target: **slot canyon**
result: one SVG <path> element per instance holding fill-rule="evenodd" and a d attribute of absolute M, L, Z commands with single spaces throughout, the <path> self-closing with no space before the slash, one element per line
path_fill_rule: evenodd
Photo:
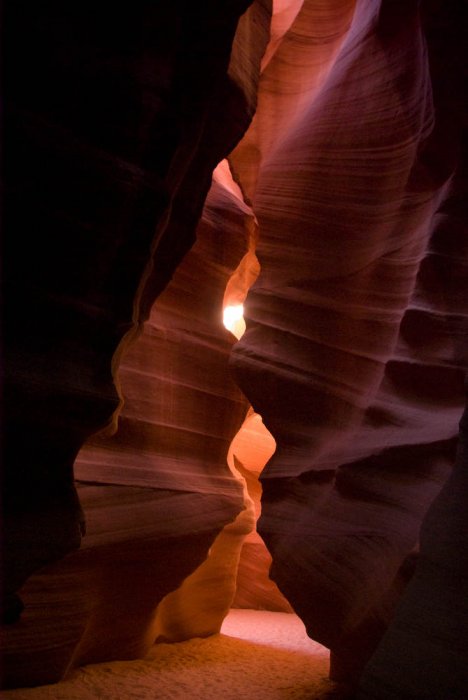
<path fill-rule="evenodd" d="M 468 342 L 467 6 L 465 0 L 231 0 L 110 3 L 6 0 L 2 13 L 2 181 L 2 606 L 1 657 L 4 694 L 62 682 L 84 665 L 144 659 L 153 649 L 217 636 L 232 610 L 298 615 L 310 639 L 329 650 L 329 677 L 346 696 L 362 700 L 465 700 L 468 696 L 468 415 L 466 405 Z"/>

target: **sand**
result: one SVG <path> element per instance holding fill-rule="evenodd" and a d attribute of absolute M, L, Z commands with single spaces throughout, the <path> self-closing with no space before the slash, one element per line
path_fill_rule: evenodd
<path fill-rule="evenodd" d="M 129 699 L 148 700 L 270 700 L 304 700 L 345 697 L 345 692 L 327 679 L 328 665 L 328 650 L 307 637 L 303 624 L 294 614 L 247 610 L 232 610 L 224 622 L 221 633 L 205 639 L 198 638 L 175 644 L 156 644 L 145 659 L 133 661 L 118 661 L 89 665 L 73 671 L 66 680 L 54 685 L 3 691 L 0 696 L 4 700 L 125 700 Z"/>

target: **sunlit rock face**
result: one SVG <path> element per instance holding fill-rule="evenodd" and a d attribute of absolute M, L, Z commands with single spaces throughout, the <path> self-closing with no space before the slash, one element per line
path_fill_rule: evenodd
<path fill-rule="evenodd" d="M 244 496 L 242 481 L 229 468 L 227 458 L 230 443 L 242 423 L 248 404 L 228 372 L 228 358 L 234 339 L 222 324 L 222 308 L 226 285 L 248 248 L 250 211 L 219 182 L 214 180 L 206 202 L 195 245 L 185 257 L 168 286 L 156 301 L 140 336 L 122 357 L 118 378 L 124 401 L 115 437 L 101 435 L 90 441 L 79 454 L 75 464 L 75 478 L 80 482 L 99 482 L 104 519 L 112 497 L 120 499 L 114 484 L 132 485 L 137 494 L 142 489 L 162 494 L 173 506 L 151 516 L 154 528 L 175 538 L 184 536 L 188 547 L 193 548 L 193 533 L 211 529 L 214 517 L 219 529 L 228 524 L 225 533 L 210 542 L 209 558 L 194 573 L 183 566 L 185 575 L 191 574 L 180 591 L 173 591 L 181 582 L 180 566 L 164 573 L 172 582 L 170 595 L 154 616 L 153 637 L 172 641 L 217 633 L 234 597 L 238 557 L 244 537 L 254 526 L 253 508 Z M 136 543 L 139 538 L 139 524 L 136 518 L 127 535 Z M 108 523 L 110 538 L 113 528 L 121 529 L 120 520 Z M 161 599 L 153 598 L 153 612 Z M 81 500 L 86 513 L 86 499 Z M 205 543 L 204 556 L 209 554 Z"/>
<path fill-rule="evenodd" d="M 466 697 L 466 515 L 463 440 L 457 469 L 435 501 L 453 466 L 467 360 L 466 170 L 460 165 L 460 118 L 467 115 L 459 79 L 464 50 L 462 3 L 368 0 L 276 1 L 267 47 L 267 3 L 255 2 L 234 31 L 247 2 L 156 5 L 142 0 L 124 8 L 29 6 L 11 1 L 5 13 L 6 69 L 7 288 L 6 343 L 6 618 L 11 623 L 19 614 L 18 588 L 26 606 L 22 619 L 4 630 L 6 684 L 24 685 L 55 681 L 79 663 L 142 656 L 155 639 L 174 640 L 215 632 L 230 604 L 299 612 L 311 636 L 331 648 L 333 677 L 356 680 L 377 645 L 359 688 L 363 698 L 425 698 L 435 687 L 440 698 Z M 222 305 L 244 308 L 247 329 L 232 353 L 232 367 L 246 400 L 228 375 L 227 361 L 234 339 L 222 326 Z M 195 231 L 215 166 L 243 136 L 255 109 L 260 64 L 257 116 L 228 162 L 217 167 L 194 247 Z M 81 444 L 106 423 L 123 396 L 118 426 Z M 270 550 L 266 551 L 253 525 L 262 497 L 258 477 L 265 463 L 260 531 Z M 80 550 L 52 564 L 79 544 L 85 515 L 88 529 Z M 244 329 L 239 317 L 233 330 L 238 338 Z"/>
<path fill-rule="evenodd" d="M 228 357 L 234 339 L 222 324 L 222 303 L 227 282 L 247 249 L 249 217 L 224 188 L 214 181 L 197 232 L 197 242 L 182 262 L 168 286 L 156 301 L 140 335 L 123 355 L 117 377 L 124 402 L 115 436 L 99 435 L 82 448 L 74 465 L 78 491 L 87 522 L 87 532 L 80 551 L 42 573 L 31 577 L 21 592 L 26 607 L 19 632 L 14 626 L 6 631 L 9 650 L 22 651 L 22 665 L 29 669 L 26 680 L 38 678 L 38 659 L 46 662 L 51 641 L 55 644 L 55 659 L 75 665 L 113 658 L 130 658 L 143 655 L 156 638 L 173 641 L 218 632 L 234 596 L 238 558 L 244 537 L 254 526 L 253 507 L 248 509 L 241 482 L 230 471 L 226 459 L 231 440 L 242 423 L 247 402 L 228 374 Z M 24 648 L 28 639 L 40 637 L 39 623 L 45 624 L 51 618 L 45 648 L 37 647 L 31 660 Z M 67 608 L 48 591 L 56 589 L 67 574 Z M 25 670 L 14 669 L 25 680 Z M 225 535 L 217 535 L 227 525 Z M 180 594 L 173 593 L 183 583 Z"/>
<path fill-rule="evenodd" d="M 206 3 L 200 8 L 176 2 L 167 7 L 142 0 L 122 9 L 47 3 L 35 8 L 9 2 L 3 17 L 6 46 L 5 178 L 7 186 L 5 269 L 6 438 L 3 533 L 5 540 L 4 572 L 5 620 L 13 623 L 21 608 L 15 593 L 21 587 L 26 610 L 20 623 L 8 627 L 2 637 L 8 649 L 4 664 L 7 684 L 20 685 L 58 680 L 73 663 L 139 655 L 153 642 L 156 603 L 199 566 L 223 525 L 235 519 L 244 504 L 243 489 L 224 463 L 227 449 L 245 414 L 244 399 L 227 374 L 226 363 L 232 339 L 222 326 L 221 311 L 226 282 L 246 250 L 245 237 L 228 236 L 229 196 L 216 195 L 200 236 L 202 252 L 194 253 L 144 328 L 139 342 L 126 354 L 151 312 L 151 306 L 192 244 L 214 166 L 233 148 L 247 127 L 254 111 L 259 64 L 268 38 L 269 4 L 256 1 L 236 26 L 249 2 Z M 115 440 L 94 442 L 77 460 L 79 506 L 71 468 L 81 445 L 94 431 L 108 423 L 120 400 L 113 379 L 129 397 Z M 32 572 L 78 547 L 86 517 L 88 533 L 79 551 L 24 582 Z M 242 229 L 242 212 L 233 211 L 233 227 Z"/>
<path fill-rule="evenodd" d="M 236 574 L 235 596 L 232 602 L 232 607 L 259 609 L 282 612 L 292 612 L 292 608 L 270 577 L 271 557 L 255 526 L 247 534 L 240 551 Z M 268 460 L 277 448 L 273 437 L 263 424 L 261 416 L 250 407 L 244 421 L 230 445 L 227 460 L 230 467 L 244 480 L 248 498 L 251 500 L 256 524 L 261 512 L 261 495 L 262 491 L 259 477 Z M 243 301 L 248 290 L 258 275 L 259 268 L 256 256 L 247 254 L 230 280 L 226 290 L 225 299 Z M 223 324 L 239 340 L 244 333 L 246 327 L 243 316 L 244 308 L 243 303 L 225 305 L 223 313 Z"/>
<path fill-rule="evenodd" d="M 75 480 L 88 527 L 80 551 L 32 576 L 20 591 L 26 607 L 19 626 L 13 625 L 5 630 L 7 685 L 37 684 L 59 679 L 70 666 L 114 658 L 133 658 L 143 655 L 156 638 L 173 641 L 217 633 L 234 597 L 240 551 L 246 534 L 254 528 L 254 507 L 244 494 L 241 479 L 230 470 L 226 459 L 231 441 L 242 424 L 248 404 L 228 373 L 229 352 L 235 339 L 222 325 L 222 305 L 227 283 L 248 248 L 250 211 L 214 180 L 197 231 L 197 241 L 155 303 L 138 339 L 123 353 L 117 378 L 124 401 L 115 435 L 104 432 L 86 443 L 75 463 Z"/>
<path fill-rule="evenodd" d="M 269 576 L 271 564 L 271 556 L 255 527 L 246 537 L 242 547 L 237 571 L 236 592 L 232 607 L 259 609 L 282 612 L 292 612 L 292 608 Z M 245 480 L 247 491 L 254 505 L 256 522 L 261 514 L 261 496 L 262 490 L 259 478 L 264 467 L 276 448 L 275 440 L 264 425 L 261 416 L 250 408 L 239 431 L 230 445 L 228 461 L 240 474 Z"/>
<path fill-rule="evenodd" d="M 461 3 L 444 10 L 432 4 L 354 1 L 304 2 L 295 18 L 293 10 L 274 49 L 264 58 L 257 113 L 245 137 L 229 159 L 259 224 L 257 255 L 262 270 L 245 303 L 246 332 L 233 351 L 232 362 L 239 384 L 278 444 L 262 476 L 263 504 L 259 529 L 273 557 L 272 577 L 306 624 L 309 634 L 332 649 L 332 673 L 337 679 L 357 677 L 393 615 L 395 604 L 413 571 L 422 520 L 453 466 L 458 423 L 463 407 L 463 377 L 467 367 L 466 214 L 463 210 L 463 174 L 460 168 L 460 46 Z"/>

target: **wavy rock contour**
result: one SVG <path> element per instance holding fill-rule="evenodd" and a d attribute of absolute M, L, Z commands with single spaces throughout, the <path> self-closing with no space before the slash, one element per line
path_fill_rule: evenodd
<path fill-rule="evenodd" d="M 358 676 L 393 615 L 395 604 L 413 571 L 421 523 L 453 466 L 459 419 L 463 404 L 463 377 L 467 365 L 466 236 L 460 220 L 459 130 L 456 117 L 447 136 L 447 113 L 460 106 L 460 72 L 457 3 L 448 9 L 363 0 L 355 2 L 304 3 L 262 70 L 257 111 L 249 131 L 229 159 L 238 182 L 251 203 L 259 228 L 257 255 L 262 269 L 245 303 L 246 333 L 233 350 L 232 363 L 238 382 L 276 441 L 278 446 L 262 475 L 263 495 L 259 530 L 273 556 L 272 577 L 305 623 L 310 636 L 332 649 L 332 675 L 346 679 Z M 441 64 L 449 56 L 454 70 L 444 91 Z"/>

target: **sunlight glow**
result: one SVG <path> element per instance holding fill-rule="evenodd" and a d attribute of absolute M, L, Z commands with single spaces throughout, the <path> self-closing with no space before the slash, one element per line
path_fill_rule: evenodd
<path fill-rule="evenodd" d="M 244 308 L 242 304 L 237 305 L 227 306 L 223 309 L 223 323 L 226 329 L 230 331 L 238 340 L 243 334 L 246 327 L 243 316 Z"/>

